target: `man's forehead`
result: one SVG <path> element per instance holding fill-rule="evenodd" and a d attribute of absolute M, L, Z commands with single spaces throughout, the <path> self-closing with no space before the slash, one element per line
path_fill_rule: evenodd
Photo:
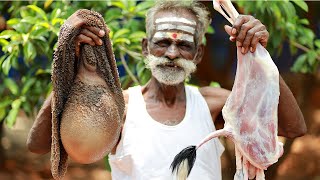
<path fill-rule="evenodd" d="M 164 12 L 160 12 L 156 14 L 154 20 L 155 30 L 154 37 L 153 35 L 154 40 L 165 38 L 169 38 L 171 39 L 178 40 L 187 41 L 191 43 L 194 43 L 194 37 L 196 29 L 196 25 L 197 23 L 195 19 L 191 15 L 189 12 L 179 15 L 178 16 L 176 12 L 174 13 L 166 11 Z"/>

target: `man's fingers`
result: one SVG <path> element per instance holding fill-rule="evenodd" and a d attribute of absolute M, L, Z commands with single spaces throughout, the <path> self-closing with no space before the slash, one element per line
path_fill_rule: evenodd
<path fill-rule="evenodd" d="M 105 35 L 105 31 L 100 29 L 96 27 L 88 26 L 82 26 L 86 29 L 87 29 L 97 36 L 102 37 Z"/>
<path fill-rule="evenodd" d="M 80 43 L 83 43 L 88 44 L 92 46 L 95 46 L 96 45 L 94 41 L 89 37 L 82 34 L 79 34 L 76 38 L 76 43 L 77 41 L 76 45 L 80 45 Z"/>
<path fill-rule="evenodd" d="M 102 40 L 99 38 L 101 37 L 99 37 L 90 31 L 86 29 L 82 29 L 80 34 L 81 34 L 88 37 L 92 39 L 96 45 L 102 45 Z"/>
<path fill-rule="evenodd" d="M 225 31 L 229 34 L 227 35 L 233 36 L 231 30 L 232 32 L 232 27 L 227 25 L 225 25 L 224 27 Z"/>
<path fill-rule="evenodd" d="M 247 34 L 249 30 L 253 28 L 255 26 L 251 23 L 246 23 L 242 25 L 240 31 L 238 31 L 238 35 L 236 39 L 240 42 L 241 46 L 243 46 L 245 40 L 248 34 Z M 242 48 L 246 48 L 248 47 L 244 47 Z M 248 38 L 250 38 L 249 36 Z M 252 39 L 252 36 L 251 37 Z"/>
<path fill-rule="evenodd" d="M 241 31 L 242 25 L 248 22 L 249 21 L 251 20 L 249 19 L 254 17 L 250 16 L 239 15 L 235 21 L 232 27 L 232 34 L 236 36 Z"/>
<path fill-rule="evenodd" d="M 255 48 L 258 41 L 254 40 L 252 39 L 257 39 L 259 40 L 261 37 L 261 33 L 258 33 L 265 29 L 265 25 L 264 27 L 261 23 L 261 25 L 253 26 L 254 27 L 248 30 L 244 40 L 242 44 L 243 48 L 241 49 L 244 49 L 244 52 L 241 53 L 246 53 L 248 52 L 250 47 Z"/>
<path fill-rule="evenodd" d="M 230 41 L 235 42 L 236 41 L 236 37 L 230 36 L 229 39 Z"/>

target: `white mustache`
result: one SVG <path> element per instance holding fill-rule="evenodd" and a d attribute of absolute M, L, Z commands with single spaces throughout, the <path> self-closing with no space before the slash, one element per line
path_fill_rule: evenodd
<path fill-rule="evenodd" d="M 149 54 L 145 60 L 146 68 L 147 68 L 151 70 L 153 76 L 160 82 L 169 85 L 173 85 L 178 84 L 182 82 L 186 79 L 190 77 L 191 73 L 195 72 L 196 70 L 196 64 L 189 60 L 183 58 L 179 58 L 172 60 L 169 59 L 165 57 L 157 57 Z M 180 68 L 172 69 L 163 69 L 158 66 L 167 66 L 178 67 Z"/>
<path fill-rule="evenodd" d="M 191 73 L 195 72 L 196 68 L 196 65 L 191 61 L 183 58 L 179 58 L 172 60 L 167 59 L 169 58 L 163 57 L 157 57 L 152 55 L 148 55 L 146 59 L 145 58 L 146 67 L 150 69 L 154 67 L 163 65 L 164 66 L 168 65 L 173 66 L 181 67 L 186 73 L 186 74 L 190 75 Z"/>

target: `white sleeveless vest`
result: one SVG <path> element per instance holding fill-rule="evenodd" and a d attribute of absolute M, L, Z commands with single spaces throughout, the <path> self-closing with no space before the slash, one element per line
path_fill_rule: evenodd
<path fill-rule="evenodd" d="M 172 180 L 177 179 L 171 173 L 170 166 L 176 154 L 186 147 L 192 145 L 196 145 L 209 133 L 215 131 L 215 127 L 212 120 L 211 115 L 206 102 L 196 87 L 185 85 L 186 97 L 186 111 L 184 119 L 178 125 L 172 126 L 167 126 L 156 121 L 148 114 L 140 86 L 129 88 L 129 97 L 128 106 L 125 123 L 122 132 L 121 139 L 114 155 L 109 154 L 109 161 L 111 168 L 112 180 Z M 220 157 L 224 148 L 218 139 L 214 139 L 203 146 L 197 151 L 197 158 L 190 174 L 188 180 L 221 180 L 221 166 Z"/>

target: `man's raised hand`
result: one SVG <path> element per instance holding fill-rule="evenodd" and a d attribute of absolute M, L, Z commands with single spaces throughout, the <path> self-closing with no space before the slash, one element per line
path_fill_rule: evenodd
<path fill-rule="evenodd" d="M 235 41 L 237 42 L 237 46 L 242 47 L 241 53 L 242 51 L 243 55 L 249 51 L 254 52 L 258 43 L 261 43 L 262 46 L 266 47 L 268 42 L 269 34 L 265 26 L 257 19 L 252 16 L 248 15 L 239 15 L 235 21 L 234 25 L 231 27 L 227 25 L 224 27 L 226 31 L 230 36 L 230 40 L 234 42 Z"/>

